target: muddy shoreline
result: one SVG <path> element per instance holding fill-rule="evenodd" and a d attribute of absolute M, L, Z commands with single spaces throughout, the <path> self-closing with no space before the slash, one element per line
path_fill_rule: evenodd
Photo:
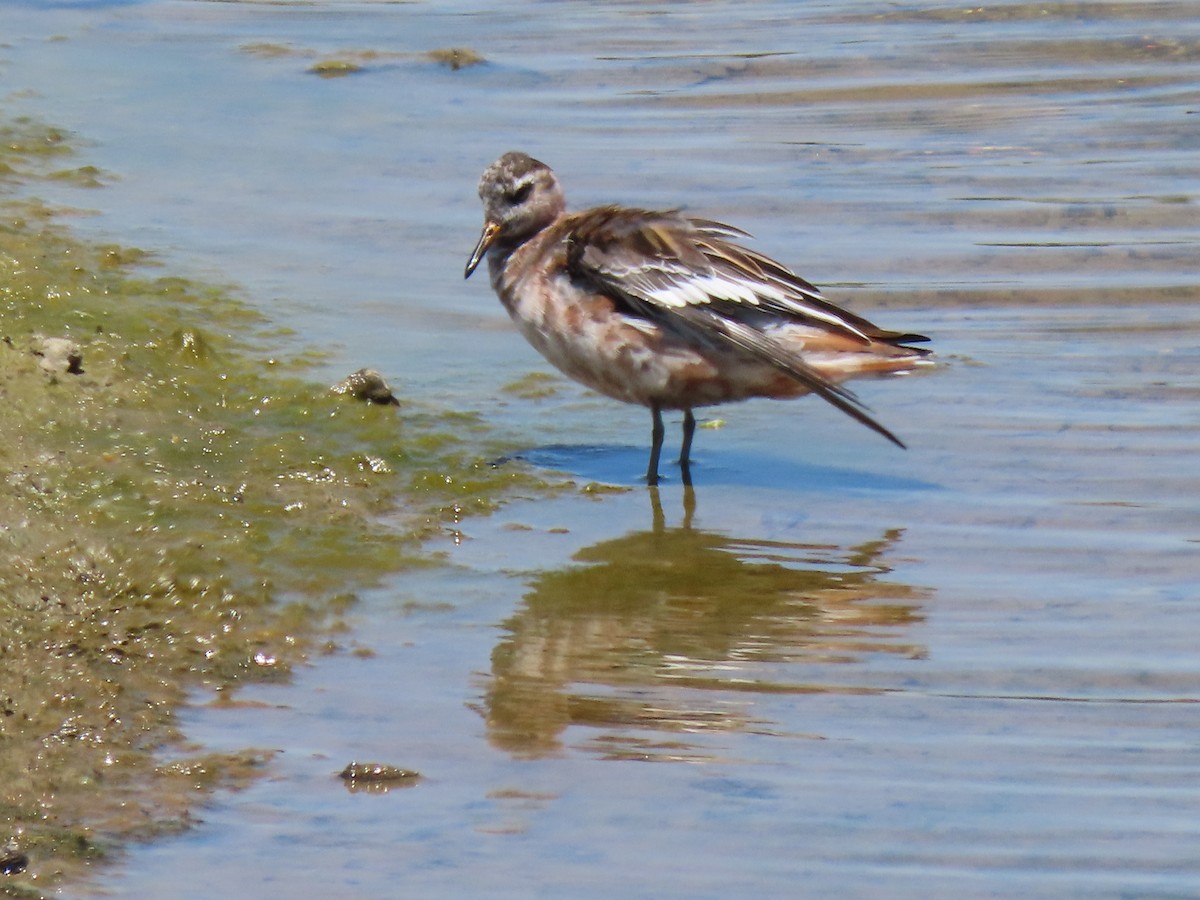
<path fill-rule="evenodd" d="M 25 118 L 0 124 L 0 393 L 5 407 L 0 488 L 0 767 L 0 841 L 6 872 L 0 890 L 11 896 L 40 896 L 118 853 L 126 843 L 185 830 L 210 791 L 244 784 L 267 770 L 273 753 L 250 746 L 234 754 L 207 755 L 174 726 L 176 710 L 192 693 L 225 696 L 240 683 L 282 679 L 312 654 L 338 652 L 339 619 L 362 589 L 418 560 L 418 545 L 465 515 L 490 509 L 523 476 L 486 464 L 488 437 L 472 418 L 432 412 L 401 399 L 398 406 L 361 403 L 305 378 L 305 360 L 278 358 L 271 325 L 224 289 L 173 277 L 140 250 L 84 242 L 71 233 L 64 214 L 35 199 L 39 181 L 76 179 L 82 168 L 68 133 Z"/>

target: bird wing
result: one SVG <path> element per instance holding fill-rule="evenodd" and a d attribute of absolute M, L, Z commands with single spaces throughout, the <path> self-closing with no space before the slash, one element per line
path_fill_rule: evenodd
<path fill-rule="evenodd" d="M 854 393 L 830 379 L 751 324 L 762 314 L 821 327 L 867 345 L 878 339 L 889 343 L 926 338 L 883 331 L 873 324 L 828 302 L 814 286 L 772 259 L 728 240 L 749 235 L 737 228 L 708 220 L 686 218 L 676 212 L 657 213 L 609 206 L 578 215 L 568 238 L 568 271 L 624 302 L 640 315 L 707 341 L 731 346 L 778 369 L 848 415 L 903 448 L 903 442 L 873 418 Z"/>
<path fill-rule="evenodd" d="M 906 445 L 894 434 L 871 416 L 866 406 L 852 391 L 830 379 L 808 364 L 798 355 L 789 351 L 754 327 L 718 314 L 711 309 L 688 307 L 676 312 L 689 329 L 694 329 L 696 333 L 718 338 L 771 365 L 797 381 L 841 411 L 902 448 Z"/>
<path fill-rule="evenodd" d="M 617 207 L 603 207 L 580 215 L 572 225 L 569 267 L 599 283 L 636 296 L 663 309 L 708 306 L 734 319 L 757 312 L 823 328 L 867 345 L 875 339 L 893 343 L 900 339 L 917 340 L 920 335 L 903 335 L 882 331 L 870 322 L 827 301 L 817 288 L 777 261 L 730 240 L 749 237 L 745 231 L 715 221 L 685 217 L 677 212 L 655 212 Z"/>

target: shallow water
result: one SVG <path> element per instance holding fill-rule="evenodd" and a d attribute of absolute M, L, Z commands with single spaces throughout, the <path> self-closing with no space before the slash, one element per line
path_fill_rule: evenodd
<path fill-rule="evenodd" d="M 329 378 L 371 364 L 421 402 L 478 411 L 525 463 L 629 490 L 567 493 L 465 521 L 428 549 L 452 564 L 408 574 L 364 596 L 341 643 L 364 652 L 316 658 L 288 684 L 245 688 L 232 706 L 201 695 L 180 717 L 184 734 L 212 750 L 279 749 L 268 776 L 242 791 L 217 795 L 189 833 L 142 847 L 67 893 L 121 896 L 419 896 L 1190 895 L 1200 892 L 1200 667 L 1195 650 L 1200 624 L 1198 197 L 1200 17 L 1192 3 L 1000 4 L 984 7 L 761 3 L 477 4 L 132 2 L 106 5 L 5 4 L 4 103 L 78 131 L 112 183 L 90 194 L 64 186 L 58 201 L 99 210 L 77 227 L 159 252 L 169 267 L 238 284 L 251 302 L 328 352 Z M 459 278 L 480 222 L 473 184 L 486 162 L 516 147 L 554 165 L 576 205 L 607 201 L 687 208 L 749 228 L 762 248 L 882 325 L 930 333 L 944 367 L 915 377 L 864 383 L 858 391 L 911 448 L 904 454 L 815 401 L 751 403 L 710 412 L 697 438 L 694 498 L 671 481 L 658 493 L 639 486 L 648 417 L 558 381 L 546 397 L 500 388 L 545 367 L 510 328 L 485 283 Z M 420 770 L 421 783 L 383 793 L 351 792 L 333 775 L 354 759 Z M 316 60 L 376 50 L 357 75 L 324 80 L 304 71 Z M 469 46 L 488 62 L 454 71 L 425 54 Z"/>

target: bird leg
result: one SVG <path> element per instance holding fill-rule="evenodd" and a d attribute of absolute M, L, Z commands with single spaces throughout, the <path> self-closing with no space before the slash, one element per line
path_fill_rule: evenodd
<path fill-rule="evenodd" d="M 683 426 L 683 441 L 679 461 L 683 484 L 691 487 L 690 460 L 690 452 L 696 424 L 692 410 L 688 407 L 685 411 Z"/>
<path fill-rule="evenodd" d="M 661 410 L 658 404 L 652 404 L 650 408 L 652 415 L 652 447 L 646 477 L 648 485 L 653 486 L 658 485 L 658 467 L 665 431 L 661 414 Z"/>

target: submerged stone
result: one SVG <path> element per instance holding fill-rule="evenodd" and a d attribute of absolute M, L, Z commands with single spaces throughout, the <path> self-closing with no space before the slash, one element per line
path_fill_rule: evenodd
<path fill-rule="evenodd" d="M 347 395 L 361 401 L 382 405 L 400 406 L 391 388 L 381 374 L 373 369 L 363 368 L 353 373 L 331 387 L 332 393 Z"/>
<path fill-rule="evenodd" d="M 394 788 L 415 786 L 422 778 L 419 772 L 383 763 L 371 762 L 350 762 L 338 775 L 346 784 L 347 789 L 352 792 L 367 792 L 382 793 Z"/>
<path fill-rule="evenodd" d="M 427 54 L 432 61 L 446 66 L 455 71 L 486 62 L 485 58 L 473 50 L 461 47 L 435 49 Z"/>
<path fill-rule="evenodd" d="M 306 71 L 324 78 L 330 78 L 341 77 L 361 72 L 364 68 L 359 64 L 345 59 L 327 59 L 314 63 Z"/>

